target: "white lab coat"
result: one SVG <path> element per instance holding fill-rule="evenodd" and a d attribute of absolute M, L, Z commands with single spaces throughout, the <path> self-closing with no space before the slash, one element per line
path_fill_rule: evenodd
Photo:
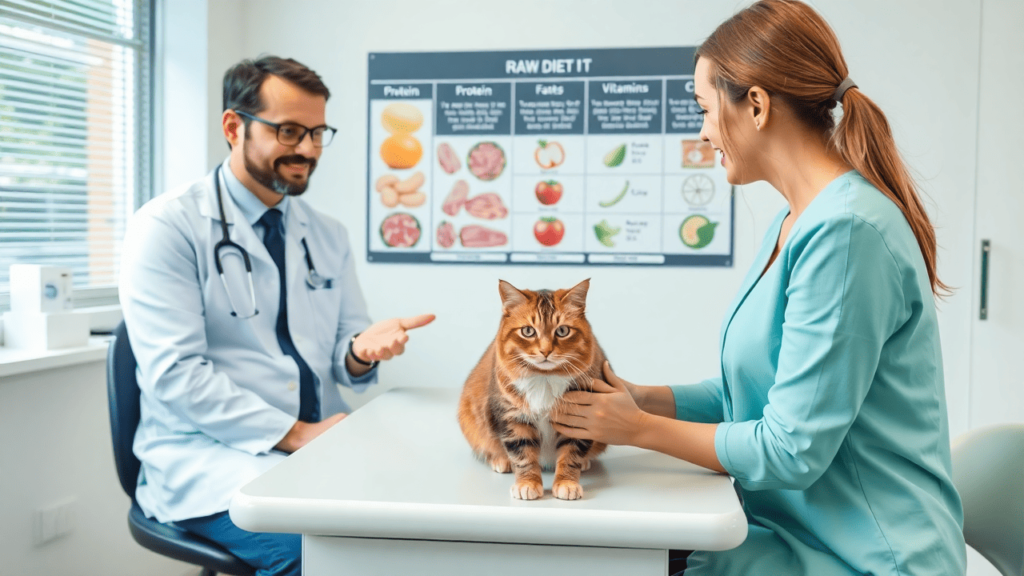
<path fill-rule="evenodd" d="M 272 449 L 295 423 L 299 409 L 299 370 L 293 359 L 281 352 L 276 335 L 279 295 L 278 271 L 267 250 L 222 183 L 222 196 L 231 239 L 247 251 L 251 260 L 258 315 L 247 319 L 234 318 L 214 260 L 214 246 L 222 237 L 212 173 L 196 183 L 162 195 L 143 206 L 130 221 L 124 242 L 120 297 L 128 334 L 137 360 L 141 402 L 141 419 L 133 447 L 142 464 L 136 497 L 141 509 L 161 522 L 200 517 L 226 510 L 235 491 L 286 456 Z M 357 279 L 346 229 L 338 222 L 313 210 L 303 201 L 292 196 L 285 223 L 288 321 L 294 345 L 317 377 L 322 419 L 348 409 L 335 384 L 361 389 L 376 381 L 375 371 L 354 381 L 345 367 L 348 339 L 371 324 Z M 248 283 L 240 257 L 222 257 L 235 301 L 249 307 Z M 331 288 L 310 289 L 306 281 L 308 269 L 301 241 L 305 237 L 318 274 L 331 280 Z"/>

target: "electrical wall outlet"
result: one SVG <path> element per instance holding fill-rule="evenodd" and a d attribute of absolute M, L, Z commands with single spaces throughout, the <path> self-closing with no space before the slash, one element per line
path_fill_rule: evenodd
<path fill-rule="evenodd" d="M 76 508 L 77 498 L 69 498 L 62 501 L 35 511 L 33 521 L 33 530 L 35 546 L 40 546 L 44 544 L 74 531 L 76 520 Z"/>

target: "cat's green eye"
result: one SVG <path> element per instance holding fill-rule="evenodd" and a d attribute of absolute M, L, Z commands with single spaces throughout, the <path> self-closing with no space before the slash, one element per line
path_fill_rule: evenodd
<path fill-rule="evenodd" d="M 563 325 L 556 328 L 555 335 L 558 337 L 563 338 L 569 335 L 571 329 L 567 326 Z"/>
<path fill-rule="evenodd" d="M 526 326 L 521 329 L 521 333 L 524 337 L 529 338 L 533 337 L 536 333 L 534 328 L 531 326 Z"/>

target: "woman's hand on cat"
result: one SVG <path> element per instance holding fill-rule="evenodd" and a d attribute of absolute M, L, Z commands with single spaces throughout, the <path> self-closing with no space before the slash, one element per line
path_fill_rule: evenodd
<path fill-rule="evenodd" d="M 566 393 L 556 407 L 552 414 L 552 424 L 556 431 L 572 438 L 591 440 L 612 445 L 631 445 L 647 416 L 637 405 L 629 388 L 629 383 L 617 377 L 606 362 L 603 368 L 606 381 L 596 379 L 592 380 L 593 392 L 577 391 Z"/>
<path fill-rule="evenodd" d="M 353 343 L 353 351 L 359 359 L 366 361 L 375 361 L 388 360 L 403 353 L 409 337 L 407 332 L 412 329 L 427 325 L 435 319 L 434 314 L 425 314 L 407 318 L 395 318 L 375 323 L 361 333 Z"/>
<path fill-rule="evenodd" d="M 666 386 L 652 386 L 638 385 L 627 381 L 619 377 L 612 371 L 610 364 L 606 362 L 604 366 L 604 379 L 615 387 L 620 383 L 629 393 L 640 410 L 647 413 L 674 419 L 676 411 L 675 400 L 670 388 Z"/>
<path fill-rule="evenodd" d="M 613 371 L 608 361 L 605 361 L 603 368 L 604 380 L 614 386 L 621 384 L 630 395 L 641 410 L 643 409 L 642 402 L 642 398 L 640 398 L 642 387 L 627 381 L 617 376 Z"/>

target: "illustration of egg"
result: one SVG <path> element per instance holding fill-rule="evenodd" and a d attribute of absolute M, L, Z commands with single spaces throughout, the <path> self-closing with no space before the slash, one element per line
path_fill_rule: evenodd
<path fill-rule="evenodd" d="M 395 102 L 390 104 L 383 110 L 381 120 L 383 126 L 390 134 L 409 134 L 419 129 L 422 125 L 424 120 L 422 112 L 415 106 L 411 104 L 403 102 Z"/>

